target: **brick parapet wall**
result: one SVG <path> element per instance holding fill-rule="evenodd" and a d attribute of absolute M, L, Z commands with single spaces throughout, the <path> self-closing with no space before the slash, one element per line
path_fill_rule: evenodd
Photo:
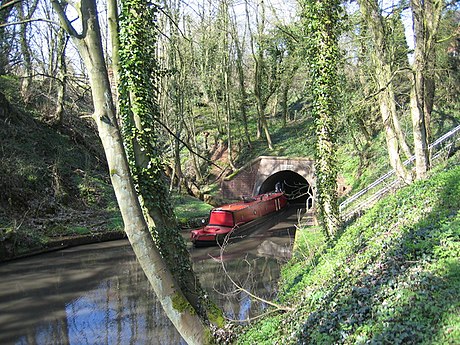
<path fill-rule="evenodd" d="M 252 195 L 257 194 L 262 183 L 271 175 L 279 171 L 288 170 L 295 172 L 304 177 L 310 184 L 314 184 L 314 165 L 312 159 L 298 158 L 274 157 L 262 156 L 245 165 L 232 179 L 222 181 L 221 188 L 222 197 L 226 199 L 239 200 L 244 195 Z"/>
<path fill-rule="evenodd" d="M 226 199 L 235 200 L 241 200 L 242 196 L 248 196 L 252 195 L 253 189 L 258 172 L 260 160 L 256 160 L 241 169 L 236 176 L 229 180 L 223 180 L 221 184 L 221 189 L 222 197 Z"/>

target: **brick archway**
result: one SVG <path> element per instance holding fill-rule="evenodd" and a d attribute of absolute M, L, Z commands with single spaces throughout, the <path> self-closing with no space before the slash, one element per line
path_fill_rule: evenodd
<path fill-rule="evenodd" d="M 240 199 L 244 195 L 256 195 L 262 193 L 274 191 L 276 182 L 280 181 L 284 183 L 287 192 L 291 192 L 295 189 L 302 188 L 305 193 L 304 197 L 297 198 L 296 202 L 306 203 L 309 208 L 313 205 L 315 185 L 314 166 L 314 160 L 307 158 L 294 158 L 280 157 L 262 156 L 255 159 L 244 166 L 232 178 L 222 181 L 221 186 L 222 196 L 227 199 Z"/>

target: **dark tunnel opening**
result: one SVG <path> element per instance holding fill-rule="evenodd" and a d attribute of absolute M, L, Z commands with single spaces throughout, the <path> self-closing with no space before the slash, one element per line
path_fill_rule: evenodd
<path fill-rule="evenodd" d="M 308 210 L 312 208 L 314 199 L 312 187 L 305 178 L 295 172 L 288 170 L 280 171 L 268 177 L 263 183 L 260 188 L 259 193 L 260 194 L 271 192 L 275 190 L 275 185 L 279 182 L 281 183 L 282 187 L 288 198 L 290 204 L 300 204 L 305 205 Z"/>

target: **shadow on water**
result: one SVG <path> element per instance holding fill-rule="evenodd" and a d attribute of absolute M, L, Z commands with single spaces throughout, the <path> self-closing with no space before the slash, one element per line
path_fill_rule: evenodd
<path fill-rule="evenodd" d="M 180 344 L 181 337 L 175 332 L 168 319 L 163 316 L 161 309 L 142 272 L 135 260 L 132 250 L 125 240 L 74 248 L 0 265 L 0 274 L 2 278 L 0 285 L 0 344 L 135 344 L 154 343 L 150 339 L 159 339 L 158 344 Z"/>
<path fill-rule="evenodd" d="M 82 246 L 11 262 L 0 264 L 0 344 L 185 344 L 180 336 L 164 314 L 127 241 L 118 241 Z M 291 224 L 283 230 L 257 232 L 242 241 L 229 245 L 222 254 L 219 247 L 190 249 L 195 269 L 203 286 L 224 311 L 228 319 L 245 320 L 261 313 L 267 307 L 262 303 L 253 301 L 245 292 L 235 292 L 235 288 L 225 273 L 224 268 L 236 283 L 270 301 L 275 296 L 280 264 L 289 259 L 293 232 Z"/>

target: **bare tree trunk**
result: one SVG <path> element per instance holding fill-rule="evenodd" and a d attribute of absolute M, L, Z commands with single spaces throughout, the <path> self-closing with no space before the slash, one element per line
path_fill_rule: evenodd
<path fill-rule="evenodd" d="M 18 13 L 19 19 L 21 22 L 19 25 L 19 37 L 21 52 L 23 58 L 23 62 L 24 72 L 21 87 L 21 91 L 22 97 L 25 103 L 28 103 L 30 100 L 30 88 L 32 81 L 32 63 L 31 52 L 29 47 L 28 32 L 27 34 L 28 26 L 28 21 L 31 17 L 35 10 L 37 6 L 38 0 L 34 0 L 31 4 L 27 14 L 24 10 L 25 2 L 17 2 L 15 7 Z"/>
<path fill-rule="evenodd" d="M 174 165 L 175 175 L 177 178 L 177 187 L 180 193 L 184 177 L 183 176 L 182 168 L 181 164 L 180 155 L 180 143 L 178 139 L 174 138 Z M 176 135 L 179 136 L 182 129 L 178 130 L 180 131 L 177 131 Z M 172 176 L 172 177 L 174 181 L 174 176 Z"/>
<path fill-rule="evenodd" d="M 93 117 L 96 122 L 101 140 L 106 154 L 111 179 L 125 226 L 125 231 L 132 246 L 138 260 L 153 288 L 168 317 L 185 340 L 190 344 L 203 344 L 209 342 L 209 332 L 182 293 L 154 243 L 145 220 L 131 177 L 127 160 L 117 123 L 108 74 L 103 53 L 95 0 L 81 0 L 79 11 L 83 29 L 81 34 L 77 33 L 66 16 L 58 0 L 52 0 L 53 7 L 59 15 L 61 24 L 71 36 L 81 55 L 87 67 L 92 90 L 94 109 Z"/>
<path fill-rule="evenodd" d="M 424 112 L 423 108 L 420 108 L 421 105 L 418 99 L 419 92 L 417 90 L 424 82 L 419 73 L 414 73 L 410 96 L 410 103 L 412 120 L 414 143 L 414 148 L 416 160 L 416 171 L 417 179 L 421 179 L 425 178 L 429 167 L 429 161 L 427 137 L 427 133 Z"/>
<path fill-rule="evenodd" d="M 6 74 L 7 67 L 9 63 L 8 55 L 10 48 L 7 38 L 7 27 L 3 25 L 0 29 L 0 76 Z M 12 5 L 1 8 L 3 9 L 0 12 L 0 23 L 7 23 L 12 9 L 14 5 Z M 1 2 L 2 6 L 8 1 L 2 0 Z"/>
<path fill-rule="evenodd" d="M 380 110 L 382 120 L 384 128 L 386 141 L 390 164 L 393 168 L 398 176 L 403 179 L 407 183 L 411 183 L 411 178 L 410 173 L 406 170 L 402 162 L 400 154 L 400 147 L 398 138 L 393 127 L 391 111 L 388 107 L 388 102 L 384 99 L 390 96 L 385 92 L 381 92 L 379 96 L 379 100 Z"/>
<path fill-rule="evenodd" d="M 230 75 L 231 71 L 230 60 L 230 53 L 229 36 L 231 29 L 229 23 L 230 20 L 228 4 L 226 0 L 222 0 L 220 6 L 221 38 L 220 40 L 222 57 L 221 58 L 221 70 L 224 96 L 223 94 L 224 101 L 223 104 L 224 112 L 226 116 L 227 140 L 227 156 L 228 162 L 232 170 L 236 170 L 233 160 L 233 149 L 232 116 L 231 94 Z"/>
<path fill-rule="evenodd" d="M 401 125 L 399 119 L 397 115 L 395 98 L 394 91 L 392 85 L 388 86 L 391 87 L 390 96 L 392 100 L 391 105 L 393 108 L 391 111 L 392 117 L 392 121 L 394 128 L 396 134 L 398 138 L 398 141 L 404 154 L 407 159 L 411 157 L 412 155 L 411 149 L 409 147 L 404 133 L 401 127 Z"/>
<path fill-rule="evenodd" d="M 265 134 L 266 139 L 269 150 L 273 150 L 273 144 L 270 132 L 269 131 L 268 124 L 267 120 L 265 116 L 265 110 L 266 106 L 265 105 L 260 107 L 260 109 L 262 109 L 259 115 L 260 115 L 261 128 L 262 128 Z"/>
<path fill-rule="evenodd" d="M 257 136 L 259 139 L 261 135 L 261 131 L 264 131 L 269 149 L 273 151 L 273 146 L 271 136 L 269 132 L 268 126 L 265 114 L 267 102 L 265 101 L 266 97 L 263 93 L 262 82 L 262 68 L 263 60 L 262 52 L 260 49 L 257 53 L 253 54 L 254 62 L 255 60 L 254 83 L 254 93 L 256 100 L 256 106 L 258 118 L 258 125 Z"/>
<path fill-rule="evenodd" d="M 375 77 L 377 81 L 378 91 L 378 99 L 382 121 L 384 128 L 390 164 L 393 168 L 398 176 L 408 183 L 411 183 L 411 176 L 404 166 L 400 154 L 401 150 L 405 151 L 407 156 L 409 150 L 402 134 L 396 114 L 396 107 L 394 93 L 392 85 L 391 68 L 388 55 L 387 46 L 388 44 L 385 38 L 386 32 L 384 20 L 380 12 L 379 6 L 377 0 L 358 0 L 362 14 L 370 30 L 374 44 L 374 50 L 371 55 L 373 63 L 375 67 Z"/>
<path fill-rule="evenodd" d="M 288 119 L 288 97 L 289 85 L 287 84 L 283 86 L 282 93 L 282 98 L 281 102 L 282 108 L 282 113 L 283 125 L 284 127 L 287 123 Z"/>
<path fill-rule="evenodd" d="M 181 112 L 183 119 L 185 128 L 187 135 L 187 145 L 194 148 L 198 151 L 198 145 L 196 140 L 197 134 L 196 128 L 194 122 L 193 116 L 191 116 L 191 109 L 185 109 L 184 106 L 185 99 L 182 97 L 182 103 Z M 190 151 L 188 152 L 191 162 L 192 160 L 192 165 L 194 172 L 196 181 L 201 182 L 203 179 L 201 171 L 199 159 L 195 153 Z"/>
<path fill-rule="evenodd" d="M 227 146 L 228 150 L 227 155 L 229 164 L 232 169 L 236 170 L 233 160 L 232 152 L 233 150 L 232 132 L 231 130 L 232 126 L 231 115 L 231 105 L 230 94 L 229 75 L 228 66 L 224 66 L 224 70 L 223 72 L 224 76 L 225 94 L 225 108 L 227 120 Z"/>
<path fill-rule="evenodd" d="M 260 138 L 262 130 L 264 132 L 269 150 L 273 150 L 273 145 L 266 118 L 265 113 L 268 102 L 270 98 L 276 90 L 277 81 L 263 74 L 267 71 L 267 68 L 271 68 L 274 66 L 267 66 L 264 57 L 264 45 L 262 41 L 265 29 L 266 18 L 265 11 L 265 5 L 264 0 L 260 0 L 257 6 L 255 17 L 257 28 L 257 36 L 249 29 L 250 33 L 251 49 L 254 62 L 254 95 L 256 99 L 257 112 L 258 118 L 257 137 Z M 252 20 L 249 11 L 249 4 L 246 0 L 245 7 L 248 26 L 250 28 Z M 254 42 L 254 37 L 257 37 L 257 42 Z"/>
<path fill-rule="evenodd" d="M 243 60 L 243 56 L 242 45 L 238 36 L 237 28 L 236 19 L 232 19 L 231 22 L 231 33 L 234 43 L 236 51 L 236 66 L 238 77 L 238 83 L 239 87 L 240 97 L 241 98 L 239 103 L 240 107 L 240 112 L 242 117 L 243 123 L 246 142 L 249 147 L 253 147 L 252 146 L 251 140 L 248 128 L 248 118 L 246 109 L 247 103 L 247 94 L 246 90 L 244 73 Z M 236 14 L 234 12 L 233 17 L 235 18 Z"/>
<path fill-rule="evenodd" d="M 117 89 L 119 84 L 120 67 L 119 54 L 120 43 L 118 34 L 119 30 L 118 13 L 118 0 L 107 0 L 108 22 L 108 28 L 110 35 L 112 55 L 112 63 L 111 65 L 112 69 L 114 89 Z"/>
<path fill-rule="evenodd" d="M 65 99 L 67 82 L 67 66 L 66 62 L 65 57 L 66 48 L 68 40 L 66 37 L 64 30 L 60 29 L 58 33 L 57 56 L 58 73 L 57 76 L 57 92 L 56 107 L 54 115 L 52 122 L 58 125 L 61 125 L 63 120 Z"/>
<path fill-rule="evenodd" d="M 435 83 L 432 75 L 433 73 L 435 61 L 435 40 L 443 7 L 444 2 L 440 0 L 431 0 L 427 1 L 413 0 L 410 3 L 412 14 L 415 41 L 414 58 L 414 62 L 412 68 L 411 107 L 411 111 L 413 127 L 414 145 L 416 160 L 416 169 L 417 179 L 422 179 L 426 177 L 430 165 L 428 148 L 430 121 L 435 90 Z"/>
<path fill-rule="evenodd" d="M 274 99 L 272 103 L 273 103 L 271 116 L 272 118 L 276 117 L 277 112 L 279 103 L 279 95 L 280 94 L 276 93 Z"/>

